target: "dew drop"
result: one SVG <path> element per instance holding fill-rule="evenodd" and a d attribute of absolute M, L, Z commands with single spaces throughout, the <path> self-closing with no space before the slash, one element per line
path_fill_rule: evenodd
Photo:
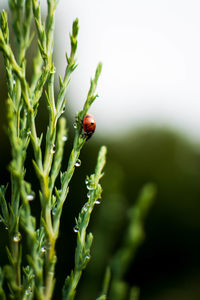
<path fill-rule="evenodd" d="M 13 81 L 13 85 L 16 85 L 16 81 L 14 79 Z"/>
<path fill-rule="evenodd" d="M 77 124 L 76 120 L 73 124 L 73 126 L 76 130 L 77 126 Z"/>
<path fill-rule="evenodd" d="M 62 139 L 63 141 L 67 141 L 67 136 L 63 136 Z"/>
<path fill-rule="evenodd" d="M 100 200 L 96 200 L 94 203 L 94 204 L 98 204 L 97 205 L 101 203 L 101 201 Z"/>
<path fill-rule="evenodd" d="M 87 184 L 87 189 L 90 190 L 94 190 L 95 189 L 95 185 L 90 183 Z"/>
<path fill-rule="evenodd" d="M 89 181 L 86 177 L 85 184 L 88 185 Z"/>
<path fill-rule="evenodd" d="M 86 255 L 85 259 L 88 260 L 90 259 L 90 255 Z"/>
<path fill-rule="evenodd" d="M 65 112 L 66 108 L 64 105 L 62 112 L 63 114 Z"/>
<path fill-rule="evenodd" d="M 82 212 L 87 212 L 87 208 L 86 204 L 85 204 L 82 209 L 84 211 Z"/>
<path fill-rule="evenodd" d="M 31 131 L 30 129 L 27 133 L 28 136 L 31 135 Z"/>
<path fill-rule="evenodd" d="M 73 228 L 73 231 L 76 233 L 78 233 L 79 229 L 77 225 Z"/>
<path fill-rule="evenodd" d="M 88 198 L 90 198 L 90 192 L 88 192 L 87 195 Z"/>
<path fill-rule="evenodd" d="M 33 194 L 28 194 L 26 198 L 27 198 L 28 201 L 33 201 L 35 197 L 34 196 Z"/>
<path fill-rule="evenodd" d="M 20 242 L 21 240 L 21 236 L 20 232 L 18 232 L 14 234 L 13 239 L 14 242 Z"/>
<path fill-rule="evenodd" d="M 51 153 L 54 154 L 56 150 L 56 147 L 54 143 L 51 149 Z"/>
<path fill-rule="evenodd" d="M 45 247 L 43 245 L 41 248 L 41 252 L 44 253 L 47 251 Z"/>
<path fill-rule="evenodd" d="M 25 296 L 26 294 L 27 296 L 32 294 L 32 290 L 30 286 L 29 286 L 25 292 Z"/>
<path fill-rule="evenodd" d="M 5 226 L 5 230 L 8 230 L 8 226 Z"/>
<path fill-rule="evenodd" d="M 52 215 L 55 215 L 57 210 L 57 207 L 54 207 L 52 210 Z"/>
<path fill-rule="evenodd" d="M 81 161 L 82 160 L 78 159 L 75 164 L 74 166 L 76 167 L 80 167 L 81 165 Z"/>

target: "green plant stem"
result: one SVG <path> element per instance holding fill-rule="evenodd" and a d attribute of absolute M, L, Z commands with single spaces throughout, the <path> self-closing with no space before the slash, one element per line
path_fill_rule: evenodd
<path fill-rule="evenodd" d="M 82 128 L 82 120 L 96 97 L 94 93 L 101 70 L 101 64 L 98 65 L 94 78 L 91 83 L 87 98 L 82 111 L 78 115 L 77 127 L 72 151 L 68 163 L 67 171 L 61 177 L 61 187 L 59 191 L 55 186 L 56 179 L 60 171 L 64 145 L 59 139 L 66 134 L 65 121 L 59 122 L 60 129 L 57 133 L 57 124 L 65 106 L 65 95 L 72 73 L 76 69 L 75 55 L 77 47 L 78 23 L 77 18 L 73 24 L 72 33 L 70 37 L 71 45 L 71 51 L 69 56 L 66 55 L 67 65 L 63 80 L 59 77 L 60 89 L 56 100 L 54 90 L 55 79 L 54 77 L 55 69 L 52 58 L 53 52 L 55 12 L 57 0 L 47 0 L 48 11 L 45 22 L 42 22 L 40 0 L 9 0 L 13 21 L 13 27 L 16 39 L 17 51 L 15 56 L 10 44 L 7 17 L 5 12 L 1 12 L 0 46 L 5 60 L 8 83 L 8 130 L 12 151 L 12 159 L 9 169 L 11 176 L 11 201 L 9 207 L 5 199 L 5 189 L 1 188 L 1 208 L 3 212 L 3 222 L 8 228 L 10 246 L 7 250 L 11 268 L 8 266 L 6 274 L 11 293 L 17 299 L 27 300 L 25 286 L 29 289 L 29 281 L 33 289 L 34 297 L 41 300 L 50 300 L 53 294 L 56 257 L 55 247 L 59 232 L 60 221 L 63 205 L 67 196 L 70 181 L 74 173 L 76 164 L 83 146 L 86 141 Z M 30 183 L 25 180 L 25 165 L 27 149 L 31 140 L 33 151 L 33 163 L 40 186 L 39 194 L 41 205 L 40 225 L 37 230 L 36 218 L 31 215 L 30 198 L 33 194 Z M 45 88 L 47 106 L 49 110 L 49 123 L 46 133 L 44 156 L 41 149 L 42 137 L 37 135 L 36 119 L 39 101 Z M 38 50 L 33 66 L 33 74 L 31 83 L 28 82 L 26 72 L 26 55 L 33 38 L 31 30 L 33 15 L 38 37 Z M 21 264 L 22 252 L 21 243 L 14 238 L 14 234 L 19 234 L 19 223 L 26 231 L 29 248 L 29 254 L 27 255 L 28 267 L 25 278 L 21 274 L 22 268 Z M 77 285 L 82 271 L 76 267 L 75 286 Z M 84 230 L 81 235 L 81 243 L 85 242 L 86 234 Z M 53 217 L 52 210 L 56 204 L 57 212 Z M 41 254 L 41 248 L 46 245 L 45 255 Z M 58 149 L 55 154 L 54 147 L 55 142 Z M 35 275 L 30 281 L 29 274 Z M 89 236 L 90 243 L 93 237 Z"/>
<path fill-rule="evenodd" d="M 93 237 L 91 233 L 87 233 L 86 231 L 90 220 L 91 214 L 94 208 L 96 202 L 101 196 L 102 189 L 99 182 L 103 175 L 102 171 L 105 164 L 106 154 L 106 147 L 102 146 L 99 152 L 96 169 L 94 174 L 92 174 L 88 180 L 91 186 L 92 186 L 92 190 L 89 190 L 89 196 L 88 200 L 83 207 L 76 222 L 77 240 L 77 244 L 75 252 L 75 264 L 74 269 L 71 273 L 71 275 L 66 278 L 65 284 L 63 290 L 63 300 L 73 300 L 75 296 L 77 286 L 81 277 L 82 273 L 90 259 L 90 250 L 92 243 Z"/>
<path fill-rule="evenodd" d="M 12 118 L 10 130 L 12 131 L 11 137 L 12 137 L 11 143 L 13 151 L 13 160 L 12 162 L 13 166 L 16 165 L 16 170 L 11 172 L 11 185 L 12 189 L 11 194 L 11 204 L 12 210 L 10 214 L 10 225 L 8 229 L 9 233 L 10 241 L 10 248 L 13 264 L 17 289 L 18 296 L 20 295 L 21 283 L 21 261 L 20 244 L 13 239 L 14 235 L 18 233 L 19 229 L 19 211 L 21 188 L 23 184 L 23 176 L 24 172 L 23 169 L 25 157 L 26 146 L 23 152 L 23 157 L 22 154 L 22 147 L 15 147 L 16 141 L 17 139 L 21 145 L 23 142 L 21 136 L 20 119 L 20 115 L 22 106 L 21 101 L 21 96 L 20 79 L 16 78 L 15 86 L 10 84 L 8 85 L 10 95 L 12 95 L 12 100 L 15 104 L 16 112 L 10 110 L 10 117 Z M 14 20 L 13 27 L 16 33 L 19 33 L 20 39 L 17 39 L 18 50 L 17 52 L 18 62 L 22 69 L 21 72 L 25 75 L 25 57 L 30 37 L 30 28 L 31 17 L 30 0 L 26 0 L 26 9 L 25 13 L 26 21 L 26 26 L 24 26 L 25 34 L 24 36 L 22 27 L 23 21 L 22 10 L 21 6 L 18 6 L 12 1 L 9 2 L 11 8 L 12 14 Z M 12 69 L 9 65 L 11 64 L 7 58 L 6 63 L 9 67 L 9 73 L 12 73 Z M 11 49 L 9 49 L 10 54 L 10 58 L 15 61 L 14 57 L 12 53 Z M 4 37 L 4 43 L 10 41 Z M 5 43 L 4 45 L 5 49 L 6 47 Z M 15 62 L 16 66 L 18 64 Z M 18 70 L 20 69 L 18 66 Z"/>
<path fill-rule="evenodd" d="M 59 193 L 59 207 L 57 215 L 55 219 L 54 220 L 53 227 L 54 231 L 51 231 L 51 233 L 49 237 L 50 242 L 50 246 L 48 260 L 48 266 L 52 268 L 54 270 L 55 265 L 54 260 L 54 256 L 56 255 L 55 250 L 55 245 L 58 235 L 59 229 L 59 225 L 62 211 L 62 207 L 66 198 L 69 184 L 75 170 L 75 165 L 79 157 L 80 153 L 81 150 L 86 140 L 86 138 L 82 135 L 81 130 L 82 132 L 82 124 L 77 123 L 77 127 L 76 129 L 74 142 L 73 149 L 70 156 L 67 169 L 62 179 L 62 185 L 61 189 Z M 48 271 L 47 274 L 46 285 L 48 293 L 50 291 L 49 284 L 52 284 L 50 279 L 48 278 L 52 278 L 51 271 L 49 275 Z M 93 85 L 98 79 L 101 70 L 99 70 L 99 71 L 95 73 L 95 78 L 91 81 L 91 85 Z M 94 98 L 93 94 L 94 94 L 96 87 L 96 83 L 92 90 L 90 86 L 90 99 Z M 84 114 L 86 114 L 89 108 L 93 101 L 88 104 L 88 106 L 84 106 Z M 50 217 L 51 219 L 50 210 L 48 213 L 49 221 L 50 224 Z M 77 277 L 78 279 L 78 274 Z"/>
<path fill-rule="evenodd" d="M 144 240 L 144 221 L 147 215 L 147 214 L 153 203 L 156 192 L 156 186 L 151 183 L 147 183 L 142 189 L 140 193 L 136 203 L 132 206 L 129 212 L 129 224 L 123 239 L 122 246 L 118 250 L 112 259 L 110 265 L 112 276 L 109 296 L 111 300 L 125 300 L 130 296 L 127 296 L 131 293 L 130 297 L 137 296 L 138 292 L 136 288 L 134 288 L 130 291 L 128 284 L 123 281 L 123 277 L 135 255 L 138 248 Z"/>
<path fill-rule="evenodd" d="M 11 250 L 12 256 L 14 260 L 14 269 L 16 278 L 16 282 L 17 286 L 19 286 L 20 288 L 21 282 L 21 277 L 20 273 L 21 274 L 19 266 L 18 260 L 17 260 L 19 256 L 19 247 L 18 243 L 14 243 L 12 238 L 11 241 Z"/>

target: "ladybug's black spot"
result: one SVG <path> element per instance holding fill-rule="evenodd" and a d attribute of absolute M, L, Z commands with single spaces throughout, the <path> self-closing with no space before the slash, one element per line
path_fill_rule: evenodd
<path fill-rule="evenodd" d="M 88 116 L 87 114 L 86 118 L 90 118 L 89 114 Z"/>

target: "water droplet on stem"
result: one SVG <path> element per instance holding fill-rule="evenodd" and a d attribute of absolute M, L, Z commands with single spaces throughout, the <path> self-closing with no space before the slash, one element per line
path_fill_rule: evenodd
<path fill-rule="evenodd" d="M 67 136 L 63 136 L 62 139 L 63 141 L 67 141 Z"/>
<path fill-rule="evenodd" d="M 44 253 L 46 253 L 47 250 L 46 249 L 43 245 L 41 248 L 41 252 Z"/>
<path fill-rule="evenodd" d="M 87 205 L 85 204 L 82 209 L 84 211 L 82 212 L 87 212 Z"/>
<path fill-rule="evenodd" d="M 79 229 L 77 225 L 73 228 L 73 231 L 76 233 L 78 233 Z"/>
<path fill-rule="evenodd" d="M 28 194 L 26 198 L 27 198 L 28 201 L 33 201 L 35 197 L 34 194 Z"/>
<path fill-rule="evenodd" d="M 32 294 L 32 288 L 29 286 L 25 292 L 25 296 L 26 294 L 27 296 L 31 294 Z"/>
<path fill-rule="evenodd" d="M 95 185 L 92 183 L 88 183 L 87 185 L 87 189 L 90 190 L 94 190 L 95 189 Z"/>
<path fill-rule="evenodd" d="M 57 210 L 57 207 L 54 207 L 52 210 L 52 215 L 55 215 Z"/>
<path fill-rule="evenodd" d="M 54 154 L 56 150 L 56 148 L 55 144 L 53 144 L 51 149 L 51 153 Z"/>
<path fill-rule="evenodd" d="M 78 159 L 75 164 L 74 166 L 76 167 L 80 167 L 81 165 L 81 161 L 82 160 Z"/>
<path fill-rule="evenodd" d="M 94 204 L 98 204 L 97 205 L 101 203 L 101 201 L 100 200 L 96 200 L 94 203 Z"/>
<path fill-rule="evenodd" d="M 14 234 L 13 239 L 14 242 L 20 242 L 21 240 L 21 234 L 22 233 L 18 232 Z"/>

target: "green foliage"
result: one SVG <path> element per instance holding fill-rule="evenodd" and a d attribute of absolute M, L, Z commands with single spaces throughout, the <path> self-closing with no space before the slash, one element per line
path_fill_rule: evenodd
<path fill-rule="evenodd" d="M 113 258 L 110 265 L 111 270 L 112 274 L 112 280 L 110 290 L 110 299 L 123 300 L 128 299 L 138 299 L 139 292 L 135 286 L 130 291 L 127 284 L 123 280 L 124 275 L 127 270 L 130 263 L 134 257 L 138 248 L 144 240 L 144 230 L 143 228 L 144 220 L 152 204 L 155 195 L 156 189 L 154 184 L 146 184 L 141 191 L 136 203 L 129 211 L 129 225 L 126 231 L 124 236 L 124 240 L 121 247 L 117 252 Z"/>
<path fill-rule="evenodd" d="M 69 277 L 67 277 L 63 291 L 63 300 L 70 300 L 74 299 L 77 286 L 81 276 L 82 272 L 85 268 L 90 259 L 90 250 L 92 243 L 93 237 L 92 233 L 87 233 L 86 230 L 88 226 L 90 219 L 91 214 L 95 205 L 100 203 L 102 189 L 99 183 L 99 181 L 103 175 L 102 172 L 103 166 L 104 168 L 105 160 L 106 148 L 102 147 L 99 153 L 96 169 L 94 174 L 93 174 L 88 178 L 86 180 L 87 189 L 89 190 L 87 196 L 88 200 L 83 206 L 76 222 L 76 227 L 75 225 L 74 230 L 77 234 L 77 244 L 75 252 L 75 265 L 74 269 Z"/>
<path fill-rule="evenodd" d="M 12 158 L 9 165 L 10 179 L 9 185 L 0 187 L 0 218 L 8 233 L 8 243 L 6 247 L 8 263 L 0 268 L 0 299 L 20 299 L 27 300 L 32 299 L 47 300 L 52 299 L 56 282 L 55 273 L 55 268 L 57 260 L 56 243 L 59 235 L 61 218 L 63 207 L 69 191 L 69 185 L 75 170 L 80 164 L 79 155 L 87 139 L 82 128 L 82 119 L 87 113 L 97 96 L 96 89 L 102 67 L 101 62 L 97 67 L 94 77 L 91 81 L 87 97 L 82 109 L 76 116 L 73 146 L 65 170 L 61 172 L 65 143 L 68 137 L 66 120 L 63 116 L 66 102 L 65 96 L 72 74 L 76 67 L 77 36 L 79 28 L 77 19 L 73 22 L 72 31 L 70 37 L 71 51 L 66 56 L 66 67 L 64 77 L 59 76 L 60 87 L 56 97 L 55 88 L 55 79 L 56 69 L 53 61 L 55 12 L 58 0 L 47 0 L 47 14 L 44 21 L 42 17 L 40 0 L 9 0 L 16 50 L 14 51 L 11 46 L 7 15 L 5 11 L 1 11 L 0 26 L 0 48 L 4 57 L 7 79 L 8 96 L 7 103 L 7 133 L 10 141 Z M 124 281 L 124 274 L 133 255 L 144 238 L 143 225 L 144 219 L 152 201 L 155 190 L 154 185 L 146 185 L 136 205 L 130 212 L 130 223 L 122 246 L 111 261 L 110 265 L 106 270 L 101 293 L 97 300 L 112 299 L 126 300 L 127 294 L 130 299 L 138 299 L 139 292 L 136 287 L 130 289 Z M 74 267 L 70 275 L 65 279 L 62 296 L 62 300 L 70 300 L 74 299 L 82 273 L 90 260 L 93 235 L 87 231 L 93 209 L 101 200 L 102 189 L 99 182 L 102 177 L 106 156 L 106 147 L 102 146 L 99 153 L 95 172 L 86 178 L 87 194 L 87 201 L 82 208 L 78 216 L 74 230 L 77 236 Z M 36 120 L 42 95 L 44 96 L 48 115 L 48 124 L 46 130 L 39 135 Z M 28 181 L 25 167 L 30 146 L 33 150 L 32 167 L 39 184 L 39 189 L 34 191 L 33 182 Z M 27 71 L 27 63 L 32 63 L 28 60 L 27 51 L 37 38 L 37 48 L 32 67 L 32 78 L 28 80 Z M 40 200 L 39 220 L 32 212 L 31 201 Z"/>
<path fill-rule="evenodd" d="M 123 239 L 119 248 L 114 254 L 111 259 L 110 263 L 105 272 L 103 284 L 101 294 L 97 299 L 98 300 L 104 299 L 115 300 L 135 300 L 139 299 L 139 288 L 135 286 L 131 287 L 129 285 L 125 280 L 125 276 L 136 254 L 139 247 L 143 241 L 145 236 L 144 229 L 144 222 L 150 208 L 151 208 L 156 192 L 156 188 L 154 184 L 149 183 L 144 186 L 141 191 L 138 197 L 136 202 L 130 207 L 128 217 L 128 225 L 123 234 Z"/>
<path fill-rule="evenodd" d="M 64 145 L 67 138 L 66 122 L 64 118 L 60 118 L 65 108 L 65 94 L 70 81 L 71 74 L 76 68 L 75 56 L 77 47 L 78 19 L 74 21 L 70 38 L 71 44 L 71 55 L 66 54 L 67 64 L 64 78 L 59 77 L 60 89 L 56 100 L 54 91 L 55 77 L 55 67 L 52 59 L 53 51 L 53 41 L 55 12 L 57 1 L 53 0 L 47 2 L 48 11 L 45 22 L 42 18 L 40 1 L 34 0 L 18 1 L 10 0 L 9 5 L 12 13 L 13 29 L 16 39 L 16 55 L 12 50 L 9 39 L 9 31 L 6 11 L 1 11 L 0 48 L 4 56 L 8 82 L 8 98 L 7 102 L 8 134 L 10 141 L 12 153 L 12 160 L 9 166 L 11 185 L 11 200 L 6 199 L 6 187 L 1 186 L 0 191 L 1 220 L 8 230 L 9 242 L 7 250 L 10 265 L 5 266 L 1 274 L 1 287 L 5 277 L 11 296 L 17 299 L 31 299 L 35 297 L 39 299 L 48 299 L 52 297 L 55 280 L 54 276 L 56 259 L 55 245 L 58 237 L 62 208 L 68 193 L 68 186 L 73 175 L 80 151 L 86 141 L 80 121 L 87 112 L 96 97 L 95 92 L 97 81 L 101 71 L 101 63 L 97 68 L 94 80 L 91 81 L 91 86 L 83 110 L 79 113 L 73 148 L 68 163 L 67 169 L 64 173 L 60 172 L 64 149 Z M 44 92 L 46 99 L 46 103 L 49 113 L 49 121 L 44 142 L 42 134 L 38 136 L 35 122 L 41 97 Z M 26 171 L 24 167 L 28 149 L 30 142 L 34 151 L 33 166 L 40 185 L 39 193 L 32 190 L 31 184 L 26 179 Z M 32 29 L 33 19 L 37 32 L 38 48 L 37 53 L 33 61 L 33 73 L 31 82 L 28 81 L 26 72 L 27 56 L 27 51 L 31 44 L 34 36 Z M 31 212 L 30 201 L 40 195 L 41 211 L 39 225 Z M 104 163 L 98 163 L 95 175 L 95 185 L 93 198 L 98 197 L 101 191 L 99 183 L 100 176 Z M 23 253 L 21 241 L 22 238 L 27 240 L 28 246 L 28 253 Z M 91 235 L 87 235 L 86 248 L 91 244 Z M 100 153 L 100 159 L 105 160 L 105 147 Z M 56 179 L 60 173 L 60 187 L 55 185 Z M 26 265 L 22 264 L 22 256 L 26 255 Z M 44 153 L 40 148 L 44 144 Z M 24 235 L 19 232 L 23 229 Z M 1 294 L 3 295 L 3 288 Z"/>

